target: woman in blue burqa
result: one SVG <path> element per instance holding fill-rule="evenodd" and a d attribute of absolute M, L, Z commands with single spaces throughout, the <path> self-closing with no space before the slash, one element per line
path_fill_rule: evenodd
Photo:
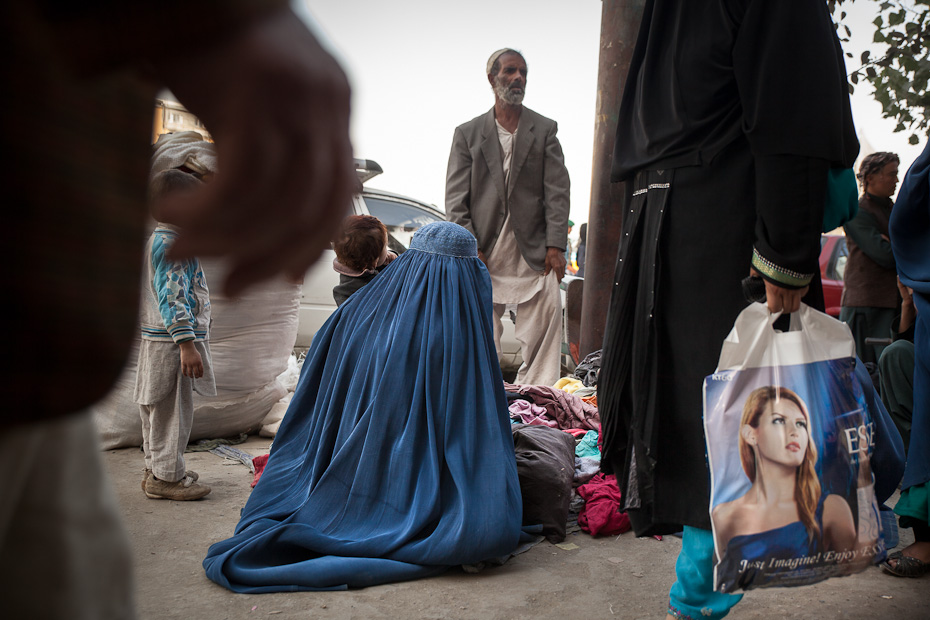
<path fill-rule="evenodd" d="M 521 532 L 522 505 L 503 383 L 492 336 L 490 280 L 471 234 L 456 224 L 439 221 L 417 230 L 409 249 L 366 286 L 341 306 L 314 337 L 293 399 L 274 442 L 266 469 L 245 507 L 233 538 L 212 545 L 203 564 L 208 578 L 236 592 L 265 592 L 362 587 L 435 575 L 450 567 L 509 555 L 517 547 Z"/>
<path fill-rule="evenodd" d="M 913 528 L 914 542 L 888 558 L 882 567 L 889 573 L 903 577 L 918 577 L 930 573 L 930 141 L 922 153 L 910 167 L 898 193 L 889 227 L 891 241 L 900 280 L 904 285 L 913 289 L 913 298 L 917 312 L 914 341 L 913 408 L 906 467 L 901 485 L 900 497 L 894 509 L 902 528 Z"/>

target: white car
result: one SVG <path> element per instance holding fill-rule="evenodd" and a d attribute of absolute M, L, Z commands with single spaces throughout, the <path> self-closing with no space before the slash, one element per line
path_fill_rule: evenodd
<path fill-rule="evenodd" d="M 445 220 L 445 214 L 434 206 L 411 198 L 379 190 L 363 187 L 362 193 L 353 197 L 353 213 L 376 216 L 386 227 L 390 235 L 405 248 L 409 246 L 410 240 L 417 229 L 428 223 Z M 332 291 L 339 282 L 339 275 L 333 270 L 334 250 L 325 250 L 321 257 L 306 273 L 304 277 L 299 312 L 299 321 L 296 347 L 309 347 L 315 333 L 337 308 Z M 522 361 L 519 343 L 515 339 L 513 322 L 505 318 L 502 340 L 503 354 L 501 365 L 503 369 L 517 369 Z M 370 160 L 355 160 L 358 176 L 362 184 L 384 171 L 378 164 Z"/>

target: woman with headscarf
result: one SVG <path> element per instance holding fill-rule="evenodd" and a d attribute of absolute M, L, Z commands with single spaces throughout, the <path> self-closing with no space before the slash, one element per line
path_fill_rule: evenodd
<path fill-rule="evenodd" d="M 914 339 L 915 362 L 914 367 L 914 405 L 906 467 L 901 486 L 901 495 L 895 507 L 901 527 L 913 527 L 915 542 L 889 557 L 882 567 L 889 573 L 904 577 L 916 577 L 930 572 L 930 250 L 930 142 L 910 167 L 900 189 L 890 223 L 891 242 L 901 282 L 914 291 L 912 296 L 917 312 Z"/>
<path fill-rule="evenodd" d="M 893 320 L 896 314 L 900 297 L 898 291 L 894 257 L 889 237 L 889 221 L 894 203 L 891 197 L 897 187 L 899 159 L 896 154 L 888 152 L 875 152 L 862 159 L 857 177 L 863 190 L 856 216 L 844 225 L 848 252 L 841 305 L 840 319 L 849 325 L 855 339 L 857 355 L 864 362 L 877 363 L 884 346 L 866 343 L 867 338 L 891 338 Z"/>
<path fill-rule="evenodd" d="M 522 505 L 508 411 L 493 340 L 491 286 L 487 270 L 478 258 L 475 238 L 456 223 L 438 222 L 423 227 L 414 235 L 410 248 L 338 308 L 313 339 L 293 400 L 277 435 L 264 474 L 247 502 L 233 537 L 212 546 L 203 562 L 208 578 L 238 593 L 361 587 L 434 575 L 454 565 L 470 564 L 507 555 L 517 547 L 521 530 Z"/>
<path fill-rule="evenodd" d="M 745 303 L 740 284 L 753 268 L 764 280 L 770 311 L 794 312 L 809 287 L 808 305 L 823 309 L 818 263 L 828 169 L 832 166 L 851 167 L 859 150 L 850 110 L 843 54 L 825 3 L 712 0 L 701 2 L 648 0 L 620 104 L 611 180 L 625 182 L 620 249 L 606 329 L 598 394 L 603 440 L 602 469 L 617 475 L 625 509 L 638 536 L 685 532 L 667 613 L 673 617 L 722 618 L 741 597 L 712 591 L 714 553 L 709 514 L 709 481 L 701 416 L 703 379 L 715 370 L 721 345 Z"/>

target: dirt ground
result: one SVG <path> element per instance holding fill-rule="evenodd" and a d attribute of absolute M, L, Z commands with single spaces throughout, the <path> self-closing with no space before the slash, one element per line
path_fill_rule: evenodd
<path fill-rule="evenodd" d="M 234 594 L 206 579 L 201 564 L 208 546 L 231 535 L 250 491 L 251 475 L 246 467 L 210 453 L 188 453 L 188 468 L 197 471 L 214 492 L 202 500 L 189 503 L 147 499 L 140 489 L 143 456 L 137 448 L 108 451 L 103 457 L 119 499 L 134 552 L 137 605 L 140 619 L 237 619 L 334 618 L 469 619 L 579 618 L 662 619 L 681 541 L 674 537 L 638 539 L 629 533 L 617 537 L 595 538 L 583 533 L 570 534 L 561 547 L 543 542 L 504 565 L 474 575 L 455 569 L 435 578 L 349 591 L 316 593 Z M 930 618 L 930 579 L 900 579 L 885 574 L 874 566 L 860 574 L 801 588 L 750 591 L 730 615 L 734 620 L 772 618 L 799 619 L 841 617 L 845 619 Z M 270 440 L 253 436 L 237 447 L 254 456 L 269 452 Z M 910 529 L 902 532 L 902 546 L 910 542 Z"/>

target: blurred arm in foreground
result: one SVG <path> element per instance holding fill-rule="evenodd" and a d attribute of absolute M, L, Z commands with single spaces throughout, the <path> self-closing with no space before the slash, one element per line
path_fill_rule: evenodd
<path fill-rule="evenodd" d="M 221 174 L 202 197 L 173 205 L 191 236 L 177 245 L 178 255 L 225 255 L 234 265 L 226 287 L 234 291 L 278 272 L 297 273 L 312 262 L 327 243 L 348 204 L 354 181 L 348 132 L 349 86 L 339 66 L 281 1 L 244 0 L 146 3 L 93 0 L 79 3 L 35 0 L 0 4 L 0 53 L 9 60 L 0 67 L 6 125 L 0 137 L 0 177 L 9 224 L 0 257 L 9 268 L 6 285 L 13 303 L 6 304 L 5 368 L 0 421 L 0 465 L 17 482 L 0 504 L 0 580 L 5 587 L 4 613 L 11 617 L 134 618 L 130 548 L 98 453 L 97 432 L 87 407 L 105 395 L 121 372 L 136 330 L 154 96 L 160 86 L 169 86 L 210 128 L 218 143 Z"/>

